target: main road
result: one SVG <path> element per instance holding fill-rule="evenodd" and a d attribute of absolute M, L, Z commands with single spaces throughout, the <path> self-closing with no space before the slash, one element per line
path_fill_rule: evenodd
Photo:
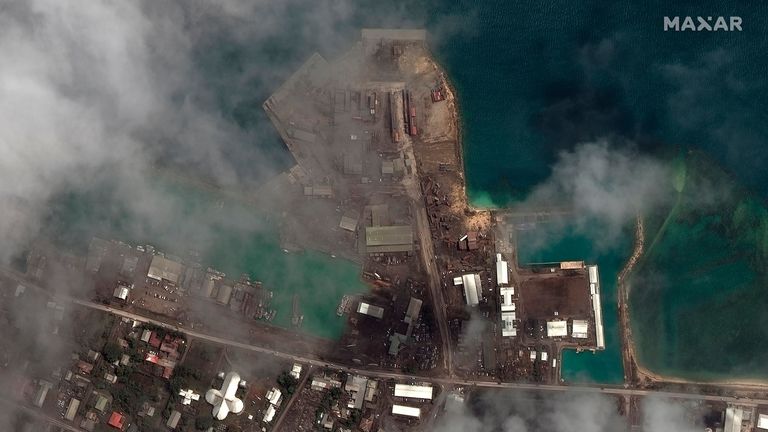
<path fill-rule="evenodd" d="M 564 392 L 634 396 L 654 396 L 679 399 L 716 401 L 746 404 L 768 404 L 768 399 L 743 398 L 737 397 L 697 394 L 693 392 L 678 392 L 636 389 L 612 386 L 586 385 L 556 385 L 506 382 L 483 380 L 461 379 L 453 376 L 441 377 L 429 377 L 398 372 L 364 369 L 324 360 L 306 355 L 300 355 L 237 341 L 222 337 L 204 333 L 163 321 L 94 302 L 61 295 L 56 295 L 59 299 L 68 301 L 81 306 L 101 311 L 140 322 L 147 323 L 185 334 L 188 338 L 195 338 L 248 351 L 270 355 L 276 358 L 321 368 L 327 368 L 351 374 L 358 374 L 381 379 L 391 379 L 409 382 L 431 382 L 446 386 L 461 386 L 477 388 L 525 390 L 531 391 Z M 0 269 L 0 273 L 30 288 L 43 289 L 29 282 L 19 273 L 5 269 Z"/>

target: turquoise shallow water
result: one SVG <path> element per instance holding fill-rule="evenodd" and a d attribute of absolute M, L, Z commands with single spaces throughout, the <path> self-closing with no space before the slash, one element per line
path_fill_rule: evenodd
<path fill-rule="evenodd" d="M 207 225 L 185 225 L 183 220 L 155 225 L 136 224 L 144 219 L 133 213 L 124 205 L 105 205 L 109 191 L 100 188 L 91 193 L 63 195 L 52 207 L 47 233 L 59 244 L 84 254 L 93 235 L 116 239 L 133 244 L 150 244 L 167 253 L 183 256 L 190 248 L 202 252 L 202 264 L 225 272 L 233 280 L 245 272 L 275 294 L 270 304 L 277 312 L 273 324 L 285 327 L 290 327 L 293 295 L 297 294 L 304 319 L 301 330 L 317 336 L 336 340 L 343 333 L 346 319 L 335 314 L 342 295 L 367 292 L 368 288 L 360 279 L 360 269 L 357 264 L 316 252 L 284 253 L 280 245 L 277 221 L 262 212 L 210 193 L 165 180 L 151 181 L 153 188 L 173 203 L 170 211 L 180 218 L 189 217 L 211 220 Z"/>

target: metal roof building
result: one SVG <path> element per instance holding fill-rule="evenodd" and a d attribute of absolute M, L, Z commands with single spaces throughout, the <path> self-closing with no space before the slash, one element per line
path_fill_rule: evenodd
<path fill-rule="evenodd" d="M 394 404 L 392 408 L 392 414 L 401 415 L 418 418 L 420 417 L 420 409 L 418 408 L 399 405 Z"/>
<path fill-rule="evenodd" d="M 585 320 L 574 320 L 572 326 L 572 331 L 571 333 L 572 337 L 577 338 L 584 339 L 588 337 L 588 322 Z"/>
<path fill-rule="evenodd" d="M 768 415 L 764 414 L 759 414 L 757 424 L 757 428 L 760 429 L 768 430 Z"/>
<path fill-rule="evenodd" d="M 726 410 L 724 432 L 741 432 L 742 428 L 742 423 L 744 414 L 744 410 L 740 407 L 728 406 Z"/>
<path fill-rule="evenodd" d="M 412 297 L 409 302 L 408 309 L 407 307 L 406 315 L 403 321 L 407 324 L 410 324 L 418 319 L 422 305 L 422 300 Z"/>
<path fill-rule="evenodd" d="M 371 305 L 364 302 L 360 302 L 357 309 L 357 312 L 374 317 L 380 319 L 383 317 L 384 309 L 378 306 Z"/>
<path fill-rule="evenodd" d="M 165 280 L 175 284 L 178 284 L 180 276 L 182 272 L 182 264 L 171 260 L 161 255 L 155 255 L 152 260 L 147 276 L 158 281 Z"/>
<path fill-rule="evenodd" d="M 497 253 L 496 268 L 497 280 L 497 284 L 501 285 L 505 285 L 509 283 L 508 263 L 502 259 L 502 255 L 499 253 Z"/>
<path fill-rule="evenodd" d="M 366 249 L 368 253 L 405 252 L 409 252 L 413 250 L 413 231 L 411 225 L 397 225 L 393 226 L 378 226 L 366 227 Z"/>
<path fill-rule="evenodd" d="M 396 384 L 394 391 L 394 396 L 399 397 L 420 399 L 431 400 L 433 396 L 433 386 L 419 385 Z"/>
<path fill-rule="evenodd" d="M 119 285 L 114 291 L 113 293 L 114 297 L 118 298 L 122 300 L 126 300 L 128 296 L 129 292 L 129 288 L 123 285 Z"/>
<path fill-rule="evenodd" d="M 229 304 L 232 296 L 233 287 L 228 285 L 220 285 L 218 293 L 216 299 L 217 302 L 223 305 Z"/>
<path fill-rule="evenodd" d="M 462 276 L 462 282 L 464 289 L 466 304 L 470 306 L 474 306 L 478 305 L 481 297 L 481 282 L 479 274 L 467 274 Z"/>
<path fill-rule="evenodd" d="M 80 404 L 80 400 L 73 398 L 72 398 L 69 403 L 65 416 L 65 419 L 69 421 L 73 421 L 78 409 Z"/>
<path fill-rule="evenodd" d="M 264 422 L 268 423 L 272 421 L 276 412 L 276 411 L 273 405 L 269 404 L 265 412 L 263 419 Z"/>
<path fill-rule="evenodd" d="M 181 418 L 181 413 L 175 410 L 173 410 L 167 421 L 166 426 L 170 428 L 170 429 L 174 429 L 177 427 L 178 423 Z"/>
<path fill-rule="evenodd" d="M 567 336 L 567 321 L 558 320 L 556 321 L 547 321 L 547 337 L 562 337 Z"/>

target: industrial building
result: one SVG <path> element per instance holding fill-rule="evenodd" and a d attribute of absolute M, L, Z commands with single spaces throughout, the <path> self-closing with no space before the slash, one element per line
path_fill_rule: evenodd
<path fill-rule="evenodd" d="M 584 320 L 573 320 L 571 335 L 573 338 L 582 339 L 586 339 L 588 336 L 588 321 Z"/>
<path fill-rule="evenodd" d="M 155 255 L 152 260 L 150 266 L 147 276 L 152 279 L 159 281 L 165 280 L 174 284 L 178 284 L 182 270 L 182 264 L 167 258 L 161 255 Z"/>
<path fill-rule="evenodd" d="M 129 287 L 122 285 L 118 285 L 114 291 L 113 294 L 114 297 L 122 300 L 126 300 L 128 296 L 130 291 Z"/>
<path fill-rule="evenodd" d="M 465 299 L 467 306 L 477 306 L 482 296 L 480 274 L 466 274 L 461 276 L 461 278 L 454 278 L 454 285 L 463 285 Z"/>
<path fill-rule="evenodd" d="M 206 393 L 205 398 L 207 402 L 213 406 L 212 414 L 215 419 L 224 420 L 230 412 L 237 414 L 242 413 L 244 406 L 242 400 L 236 397 L 236 392 L 240 383 L 240 376 L 235 372 L 230 372 L 225 377 L 221 389 L 209 389 Z"/>
<path fill-rule="evenodd" d="M 367 253 L 384 253 L 407 252 L 413 251 L 413 231 L 411 225 L 395 225 L 391 226 L 376 226 L 366 227 L 366 249 Z"/>
<path fill-rule="evenodd" d="M 80 400 L 78 399 L 72 398 L 69 403 L 67 410 L 65 414 L 65 419 L 69 421 L 73 421 L 74 419 L 80 404 Z"/>
<path fill-rule="evenodd" d="M 567 322 L 562 320 L 554 320 L 552 321 L 547 321 L 546 329 L 547 333 L 547 337 L 563 337 L 567 336 Z"/>
<path fill-rule="evenodd" d="M 418 319 L 422 305 L 422 300 L 412 297 L 409 302 L 405 317 L 403 321 L 410 326 Z"/>
<path fill-rule="evenodd" d="M 497 253 L 496 256 L 497 257 L 496 264 L 496 268 L 497 284 L 500 286 L 509 284 L 509 278 L 508 263 L 502 259 L 501 253 Z"/>
<path fill-rule="evenodd" d="M 501 312 L 502 330 L 502 337 L 513 337 L 517 336 L 517 330 L 513 322 L 516 320 L 516 312 Z"/>
<path fill-rule="evenodd" d="M 226 284 L 222 284 L 219 288 L 216 298 L 217 303 L 224 305 L 229 304 L 232 296 L 233 287 Z"/>
<path fill-rule="evenodd" d="M 589 276 L 590 292 L 594 314 L 595 321 L 596 343 L 598 349 L 605 349 L 605 342 L 603 324 L 600 295 L 600 287 L 598 267 L 595 265 L 591 265 L 587 267 Z"/>
<path fill-rule="evenodd" d="M 419 408 L 400 405 L 395 404 L 392 408 L 392 414 L 397 415 L 401 415 L 410 417 L 419 418 L 420 416 L 420 410 Z"/>
<path fill-rule="evenodd" d="M 764 414 L 760 414 L 758 415 L 757 428 L 759 429 L 768 430 L 768 415 Z"/>
<path fill-rule="evenodd" d="M 357 312 L 363 314 L 371 316 L 380 319 L 383 317 L 384 309 L 381 307 L 368 304 L 364 302 L 360 302 L 357 309 Z"/>
<path fill-rule="evenodd" d="M 175 429 L 177 426 L 181 418 L 181 414 L 179 411 L 173 410 L 170 415 L 166 423 L 166 426 L 171 429 Z"/>
<path fill-rule="evenodd" d="M 394 391 L 394 396 L 399 397 L 419 399 L 431 400 L 433 396 L 433 387 L 426 385 L 418 385 L 396 384 Z"/>
<path fill-rule="evenodd" d="M 744 415 L 745 413 L 743 408 L 731 405 L 729 405 L 726 410 L 725 417 L 724 432 L 742 432 L 742 423 L 744 419 Z"/>

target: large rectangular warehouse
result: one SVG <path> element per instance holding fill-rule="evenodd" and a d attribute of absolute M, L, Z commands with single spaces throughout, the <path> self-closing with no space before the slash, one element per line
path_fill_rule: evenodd
<path fill-rule="evenodd" d="M 396 226 L 378 226 L 366 227 L 366 252 L 371 253 L 402 252 L 409 252 L 413 250 L 413 231 L 411 225 L 400 225 Z"/>
<path fill-rule="evenodd" d="M 403 384 L 396 384 L 394 394 L 397 397 L 411 398 L 420 399 L 431 400 L 433 396 L 433 388 L 429 386 L 411 385 Z"/>
<path fill-rule="evenodd" d="M 377 318 L 381 319 L 383 317 L 384 309 L 381 307 L 369 304 L 364 302 L 360 302 L 357 309 L 357 313 L 365 314 Z"/>
<path fill-rule="evenodd" d="M 182 264 L 171 260 L 161 255 L 155 255 L 152 260 L 147 276 L 158 281 L 165 280 L 175 284 L 178 284 L 180 276 L 182 272 Z"/>
<path fill-rule="evenodd" d="M 418 408 L 399 405 L 393 405 L 392 410 L 392 414 L 401 415 L 412 417 L 416 417 L 416 418 L 420 417 L 420 409 Z"/>

